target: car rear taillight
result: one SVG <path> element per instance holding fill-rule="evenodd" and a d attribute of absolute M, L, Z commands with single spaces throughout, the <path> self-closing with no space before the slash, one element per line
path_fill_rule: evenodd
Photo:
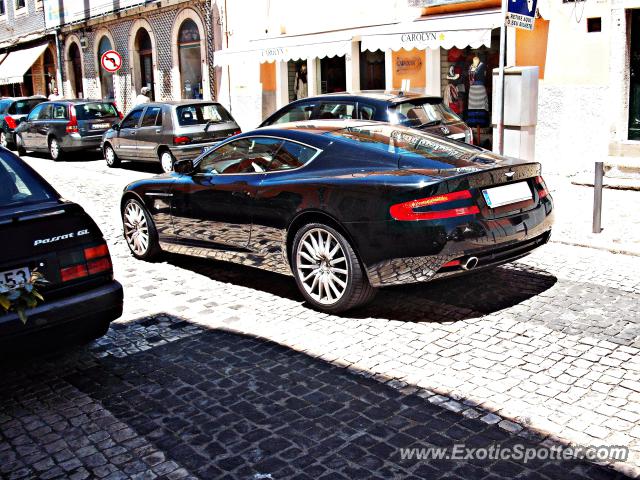
<path fill-rule="evenodd" d="M 544 181 L 542 177 L 538 175 L 535 179 L 535 183 L 536 189 L 538 193 L 540 200 L 548 195 L 548 190 Z"/>
<path fill-rule="evenodd" d="M 243 132 L 239 129 L 237 130 L 236 130 L 230 135 L 234 136 L 232 135 L 237 135 Z"/>
<path fill-rule="evenodd" d="M 178 136 L 173 138 L 173 144 L 176 145 L 185 145 L 191 143 L 191 138 L 187 136 Z"/>
<path fill-rule="evenodd" d="M 478 206 L 465 206 L 442 210 L 438 210 L 423 212 L 416 212 L 415 210 L 421 208 L 444 204 L 461 200 L 471 199 L 473 194 L 468 190 L 464 190 L 446 194 L 438 195 L 393 205 L 390 208 L 390 214 L 395 220 L 406 221 L 429 220 L 443 219 L 477 214 L 480 213 Z"/>
<path fill-rule="evenodd" d="M 4 117 L 4 120 L 9 128 L 13 130 L 14 129 L 17 127 L 17 123 L 16 122 L 12 117 L 7 115 L 7 116 Z"/>
<path fill-rule="evenodd" d="M 66 132 L 69 133 L 77 133 L 78 131 L 78 126 L 75 108 L 73 105 L 69 105 L 69 121 L 66 126 Z"/>
<path fill-rule="evenodd" d="M 100 244 L 100 245 L 84 248 L 84 250 L 71 252 L 61 255 L 61 263 L 63 266 L 60 270 L 60 277 L 62 282 L 65 282 L 101 273 L 112 271 L 112 264 L 108 248 L 106 244 Z"/>
<path fill-rule="evenodd" d="M 115 102 L 113 102 L 112 105 L 116 111 L 119 118 L 119 119 L 123 119 L 123 113 L 120 111 L 119 111 Z"/>

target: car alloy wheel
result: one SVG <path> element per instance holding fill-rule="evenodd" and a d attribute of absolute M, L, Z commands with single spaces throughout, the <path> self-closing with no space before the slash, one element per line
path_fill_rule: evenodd
<path fill-rule="evenodd" d="M 298 245 L 296 262 L 299 279 L 306 292 L 316 301 L 323 305 L 331 305 L 336 303 L 344 296 L 349 280 L 350 273 L 344 250 L 338 241 L 329 231 L 319 228 L 315 228 L 305 233 Z"/>
<path fill-rule="evenodd" d="M 104 150 L 104 155 L 106 163 L 108 167 L 114 167 L 118 165 L 119 161 L 118 157 L 117 157 L 113 148 L 109 145 L 107 145 Z"/>
<path fill-rule="evenodd" d="M 59 145 L 57 139 L 53 138 L 50 141 L 49 146 L 49 150 L 51 158 L 55 161 L 59 159 L 60 157 L 60 150 Z"/>
<path fill-rule="evenodd" d="M 161 154 L 160 160 L 162 169 L 166 173 L 168 173 L 173 171 L 174 162 L 174 158 L 172 154 L 168 151 L 166 151 Z"/>
<path fill-rule="evenodd" d="M 8 148 L 8 142 L 7 137 L 5 132 L 0 132 L 0 146 L 5 147 L 3 148 Z"/>
<path fill-rule="evenodd" d="M 146 215 L 142 207 L 136 201 L 130 201 L 126 206 L 123 214 L 124 232 L 127 243 L 132 252 L 138 256 L 142 257 L 148 252 L 150 244 L 150 233 Z"/>

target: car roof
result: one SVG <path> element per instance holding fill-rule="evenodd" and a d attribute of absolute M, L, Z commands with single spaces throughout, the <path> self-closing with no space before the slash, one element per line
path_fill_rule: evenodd
<path fill-rule="evenodd" d="M 303 99 L 299 100 L 321 100 L 333 98 L 347 99 L 347 98 L 356 100 L 359 98 L 363 98 L 394 103 L 400 103 L 416 99 L 425 99 L 442 101 L 442 97 L 422 94 L 414 92 L 404 92 L 397 90 L 363 90 L 365 91 L 343 92 L 329 93 Z"/>
<path fill-rule="evenodd" d="M 213 104 L 220 105 L 219 102 L 212 100 L 177 100 L 175 101 L 165 101 L 155 102 L 155 101 L 147 103 L 146 105 L 167 105 L 174 106 L 191 105 L 204 104 L 208 105 Z"/>

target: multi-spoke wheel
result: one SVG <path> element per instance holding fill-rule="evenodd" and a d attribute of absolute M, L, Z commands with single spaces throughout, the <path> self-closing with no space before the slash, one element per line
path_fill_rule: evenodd
<path fill-rule="evenodd" d="M 129 199 L 125 204 L 122 214 L 123 219 L 124 235 L 128 245 L 131 251 L 136 258 L 147 260 L 151 259 L 159 253 L 159 249 L 157 233 L 151 217 L 141 204 L 136 199 Z"/>
<path fill-rule="evenodd" d="M 296 280 L 299 288 L 307 300 L 318 309 L 337 313 L 367 302 L 374 296 L 376 290 L 371 287 L 358 259 L 350 244 L 342 234 L 333 228 L 323 224 L 308 224 L 301 228 L 297 233 L 294 239 L 292 258 L 292 264 Z"/>
<path fill-rule="evenodd" d="M 113 148 L 110 144 L 106 144 L 104 148 L 104 156 L 107 166 L 111 168 L 116 167 L 120 164 L 120 159 L 116 154 Z"/>
<path fill-rule="evenodd" d="M 63 152 L 60 147 L 58 140 L 54 137 L 49 140 L 49 153 L 51 158 L 55 161 L 57 161 L 62 160 L 63 154 Z"/>
<path fill-rule="evenodd" d="M 165 149 L 160 155 L 160 161 L 163 172 L 168 173 L 172 171 L 174 165 L 175 159 L 171 152 Z"/>

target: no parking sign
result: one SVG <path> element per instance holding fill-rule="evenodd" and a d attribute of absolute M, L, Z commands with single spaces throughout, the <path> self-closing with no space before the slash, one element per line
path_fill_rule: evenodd
<path fill-rule="evenodd" d="M 104 69 L 111 73 L 118 71 L 122 65 L 122 59 L 121 55 L 117 52 L 113 50 L 109 50 L 101 56 L 101 64 Z"/>

